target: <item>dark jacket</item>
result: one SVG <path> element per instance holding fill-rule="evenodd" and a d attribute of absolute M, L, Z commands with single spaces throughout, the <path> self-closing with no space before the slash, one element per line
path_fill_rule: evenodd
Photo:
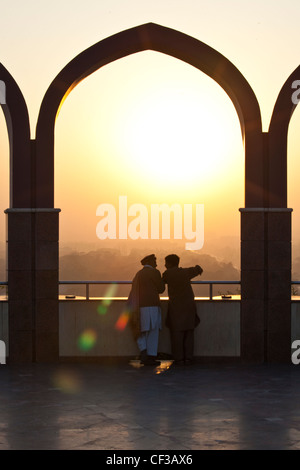
<path fill-rule="evenodd" d="M 133 284 L 135 283 L 138 277 L 139 289 L 139 307 L 156 306 L 160 306 L 160 299 L 159 294 L 164 292 L 165 288 L 165 285 L 162 279 L 161 274 L 156 268 L 146 266 L 138 272 L 133 280 Z"/>
<path fill-rule="evenodd" d="M 202 267 L 198 266 L 187 268 L 173 267 L 166 270 L 163 274 L 163 280 L 168 286 L 168 291 L 169 301 L 167 319 L 167 326 L 175 330 L 186 330 L 195 328 L 199 322 L 197 314 L 196 304 L 194 298 L 194 293 L 190 281 L 194 277 L 202 273 Z"/>
<path fill-rule="evenodd" d="M 133 280 L 131 289 L 127 303 L 127 311 L 129 315 L 129 323 L 133 331 L 135 339 L 140 335 L 140 307 L 157 306 L 161 306 L 159 294 L 165 291 L 165 285 L 162 279 L 160 272 L 155 268 L 144 266 L 141 270 L 137 272 Z"/>

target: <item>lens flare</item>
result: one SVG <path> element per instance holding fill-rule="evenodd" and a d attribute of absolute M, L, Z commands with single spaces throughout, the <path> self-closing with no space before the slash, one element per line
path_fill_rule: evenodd
<path fill-rule="evenodd" d="M 87 351 L 93 348 L 96 343 L 97 339 L 97 335 L 95 331 L 92 329 L 85 329 L 81 334 L 78 339 L 78 347 L 83 351 Z"/>
<path fill-rule="evenodd" d="M 122 331 L 126 328 L 129 318 L 129 313 L 125 311 L 125 312 L 122 313 L 118 319 L 115 325 L 115 328 L 120 331 Z"/>
<path fill-rule="evenodd" d="M 113 297 L 115 294 L 118 288 L 118 285 L 116 284 L 110 284 L 105 294 L 106 297 Z"/>
<path fill-rule="evenodd" d="M 97 308 L 97 311 L 99 315 L 105 315 L 107 312 L 107 307 L 101 303 Z"/>
<path fill-rule="evenodd" d="M 105 298 L 101 302 L 101 304 L 97 307 L 97 311 L 99 315 L 104 315 L 107 313 L 108 309 L 112 302 L 112 298 L 115 294 L 117 290 L 118 287 L 117 284 L 110 284 L 108 288 L 105 293 Z"/>
<path fill-rule="evenodd" d="M 65 370 L 67 371 L 60 371 L 55 374 L 53 378 L 53 383 L 56 388 L 60 389 L 61 392 L 66 393 L 72 394 L 80 392 L 82 385 L 80 380 L 78 376 L 70 371 Z"/>

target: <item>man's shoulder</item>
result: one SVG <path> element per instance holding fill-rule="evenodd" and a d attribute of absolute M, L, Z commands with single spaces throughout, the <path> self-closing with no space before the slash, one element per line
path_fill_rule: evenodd
<path fill-rule="evenodd" d="M 171 267 L 173 268 L 169 268 L 163 273 L 163 277 L 168 279 L 180 276 L 183 272 L 183 268 L 179 267 Z"/>
<path fill-rule="evenodd" d="M 151 277 L 161 276 L 160 271 L 158 269 L 150 267 L 145 266 L 139 271 L 140 275 L 144 276 Z"/>

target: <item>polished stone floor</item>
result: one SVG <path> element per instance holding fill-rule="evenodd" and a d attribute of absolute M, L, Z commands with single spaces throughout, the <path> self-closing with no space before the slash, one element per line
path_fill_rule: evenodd
<path fill-rule="evenodd" d="M 213 450 L 300 449 L 300 366 L 288 365 L 195 364 L 191 366 L 176 366 L 166 359 L 159 367 L 141 367 L 139 361 L 120 363 L 90 364 L 58 364 L 0 365 L 0 450 L 184 450 Z"/>

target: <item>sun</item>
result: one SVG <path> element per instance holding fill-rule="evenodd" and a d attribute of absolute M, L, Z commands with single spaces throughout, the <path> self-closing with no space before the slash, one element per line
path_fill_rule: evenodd
<path fill-rule="evenodd" d="M 56 125 L 56 144 L 59 150 L 56 155 L 57 186 L 61 184 L 60 200 L 72 205 L 74 212 L 88 203 L 89 208 L 101 201 L 117 203 L 119 195 L 127 195 L 131 202 L 156 203 L 189 203 L 193 201 L 214 205 L 222 201 L 239 198 L 244 178 L 244 152 L 239 118 L 232 102 L 224 90 L 213 80 L 198 70 L 178 60 L 156 53 L 139 53 L 111 64 L 90 76 L 74 89 L 63 106 Z M 78 195 L 77 204 L 71 203 L 71 193 L 65 191 L 64 178 L 72 172 L 74 187 L 89 187 L 83 198 Z"/>
<path fill-rule="evenodd" d="M 130 110 L 122 121 L 122 126 L 118 132 L 120 145 L 135 174 L 166 184 L 179 184 L 185 181 L 190 183 L 196 181 L 206 184 L 217 178 L 222 178 L 236 149 L 237 135 L 240 131 L 237 118 L 231 102 L 228 107 L 231 113 L 228 119 L 228 109 L 220 107 L 219 103 L 215 100 L 211 103 L 210 96 L 200 95 L 193 90 L 172 87 L 153 91 L 132 104 Z M 242 138 L 239 134 L 238 140 Z"/>
<path fill-rule="evenodd" d="M 243 206 L 244 184 L 244 151 L 240 125 L 236 109 L 225 91 L 214 81 L 198 70 L 178 60 L 156 53 L 140 53 L 110 64 L 93 74 L 77 86 L 68 97 L 61 110 L 56 125 L 56 150 L 55 165 L 56 179 L 55 204 L 62 209 L 61 230 L 71 239 L 80 237 L 84 239 L 91 233 L 95 234 L 95 210 L 103 202 L 117 207 L 120 195 L 128 197 L 128 205 L 141 204 L 149 209 L 152 204 L 180 204 L 182 208 L 184 204 L 203 204 L 206 230 L 216 231 L 215 227 L 221 227 L 222 233 L 232 231 L 235 226 L 239 227 L 239 213 L 236 208 Z"/>

